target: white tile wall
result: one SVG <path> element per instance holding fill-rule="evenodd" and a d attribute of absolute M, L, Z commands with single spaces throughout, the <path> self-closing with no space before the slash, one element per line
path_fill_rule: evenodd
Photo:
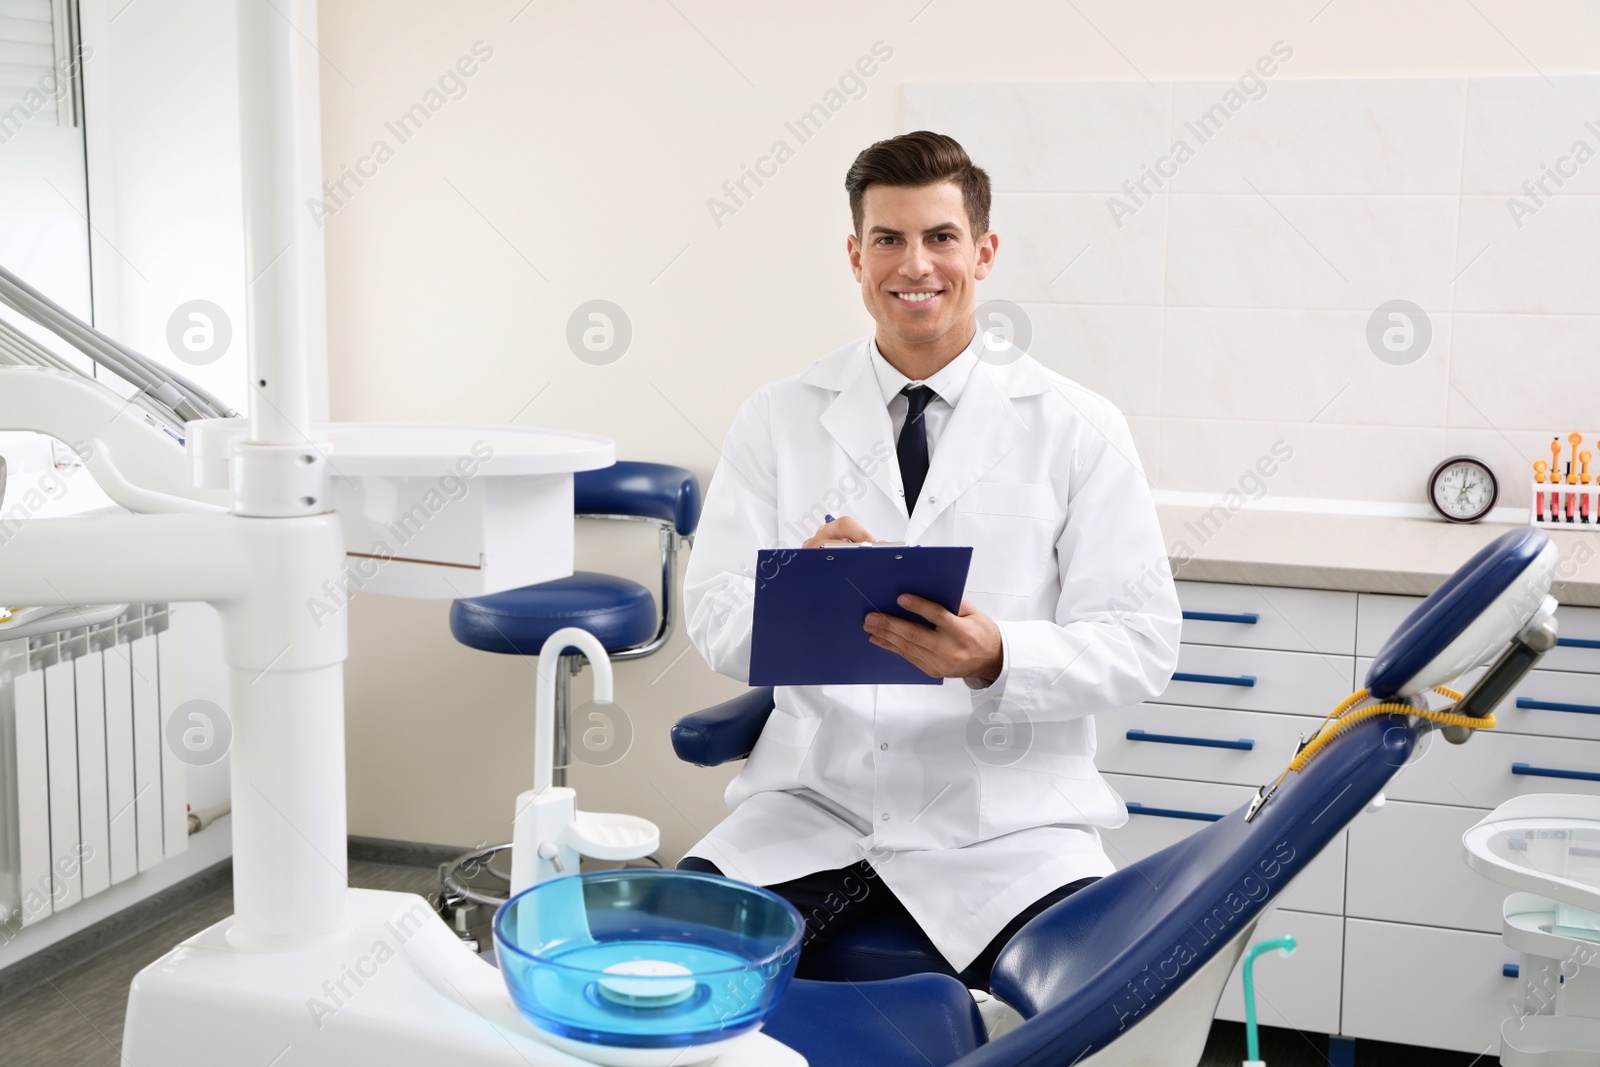
<path fill-rule="evenodd" d="M 996 195 L 990 225 L 1000 234 L 1001 250 L 985 294 L 1021 302 L 1161 305 L 1167 204 L 1164 198 L 1146 204 L 1142 210 L 1115 223 L 1105 206 L 1105 194 L 1052 193 Z"/>
<path fill-rule="evenodd" d="M 1120 188 L 1124 180 L 1168 150 L 1172 86 L 1139 82 L 1088 82 L 1084 83 L 968 84 L 934 84 L 907 86 L 906 129 L 934 128 L 952 133 L 989 174 L 997 191 L 1106 193 Z"/>
<path fill-rule="evenodd" d="M 1600 127 L 1600 78 L 1555 75 L 1548 80 L 1539 77 L 1479 79 L 1470 80 L 1464 142 L 1461 193 L 1471 195 L 1524 195 L 1523 182 L 1540 178 L 1544 166 L 1554 167 L 1582 139 L 1592 151 L 1600 147 L 1596 132 L 1585 127 L 1588 122 Z M 1572 178 L 1560 175 L 1563 186 L 1547 185 L 1562 194 L 1600 194 L 1600 154 L 1578 169 Z"/>
<path fill-rule="evenodd" d="M 1162 311 L 1156 307 L 1055 303 L 1034 305 L 1029 314 L 1033 332 L 1029 352 L 1048 367 L 1111 399 L 1128 416 L 1159 416 L 1161 396 L 1157 390 L 1148 387 L 1161 376 Z"/>
<path fill-rule="evenodd" d="M 1161 420 L 1159 469 L 1146 460 L 1147 470 L 1161 487 L 1190 492 L 1221 492 L 1236 486 L 1278 440 L 1293 448 L 1293 458 L 1281 463 L 1269 481 L 1267 492 L 1277 496 L 1357 500 L 1403 500 L 1413 470 L 1431 471 L 1435 456 L 1446 456 L 1447 432 L 1442 429 L 1399 427 L 1365 427 L 1353 434 L 1348 427 L 1278 420 L 1243 421 L 1165 416 Z"/>
<path fill-rule="evenodd" d="M 1019 302 L 1032 318 L 1033 350 L 1045 363 L 1115 400 L 1129 416 L 1148 471 L 1158 488 L 1218 493 L 1232 487 L 1273 440 L 1286 439 L 1296 452 L 1269 487 L 1272 494 L 1422 504 L 1425 479 L 1437 461 L 1461 451 L 1482 456 L 1501 478 L 1501 506 L 1527 507 L 1526 475 L 1553 435 L 1599 428 L 1600 424 L 1600 76 L 1289 80 L 1280 73 L 1238 96 L 1236 82 L 1118 82 L 907 85 L 904 128 L 941 130 L 959 139 L 995 179 L 994 225 L 1002 237 L 999 264 L 980 295 Z M 1429 315 L 1433 337 L 1426 354 L 1405 367 L 1377 360 L 1364 336 L 1372 310 L 1392 298 L 1413 301 Z"/>
<path fill-rule="evenodd" d="M 1165 296 L 1167 304 L 1259 308 L 1341 308 L 1367 311 L 1400 294 L 1432 313 L 1449 308 L 1449 262 L 1454 248 L 1455 198 L 1438 196 L 1326 196 L 1173 194 L 1170 199 Z"/>
<path fill-rule="evenodd" d="M 1454 195 L 1458 189 L 1466 83 L 1462 80 L 1421 79 L 1412 80 L 1265 81 L 1263 95 L 1233 114 L 1214 137 L 1215 121 L 1202 128 L 1199 120 L 1232 83 L 1178 83 L 1174 88 L 1174 131 L 1187 138 L 1197 154 L 1173 179 L 1173 192 L 1197 193 L 1212 192 L 1283 194 L 1417 194 Z M 1201 145 L 1196 129 L 1209 138 Z"/>
<path fill-rule="evenodd" d="M 1189 410 L 1224 419 L 1274 419 L 1331 425 L 1441 426 L 1445 421 L 1448 397 L 1446 350 L 1450 339 L 1436 335 L 1427 354 L 1415 363 L 1399 368 L 1374 359 L 1363 338 L 1368 312 L 1350 310 L 1171 307 L 1165 313 L 1167 328 L 1160 394 L 1162 410 L 1173 413 Z M 1395 391 L 1403 392 L 1411 401 L 1403 406 L 1392 403 Z M 1448 330 L 1448 320 L 1435 326 Z"/>
<path fill-rule="evenodd" d="M 1456 306 L 1459 311 L 1560 314 L 1600 314 L 1600 289 L 1594 273 L 1595 251 L 1600 245 L 1600 197 L 1578 195 L 1553 197 L 1533 216 L 1523 216 L 1519 229 L 1502 197 L 1462 197 L 1460 221 L 1460 278 L 1457 283 Z M 1470 259 L 1478 250 L 1488 248 L 1474 264 Z"/>

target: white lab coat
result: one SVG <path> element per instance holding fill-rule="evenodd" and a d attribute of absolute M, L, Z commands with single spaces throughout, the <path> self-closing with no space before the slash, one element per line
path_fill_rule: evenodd
<path fill-rule="evenodd" d="M 933 449 L 922 497 L 908 520 L 889 415 L 863 338 L 754 394 L 737 413 L 709 488 L 685 579 L 689 636 L 715 671 L 748 681 L 757 549 L 799 546 L 829 514 L 853 516 L 878 539 L 974 547 L 965 597 L 999 623 L 1005 672 L 985 690 L 968 684 L 778 687 L 775 708 L 751 756 L 724 795 L 733 813 L 691 850 L 733 877 L 765 886 L 867 859 L 955 969 L 964 968 L 1015 915 L 1057 886 L 1113 871 L 1097 832 L 1126 822 L 1125 805 L 1094 768 L 1095 717 L 1161 693 L 1176 663 L 1181 618 L 1154 507 L 1125 419 L 1113 404 L 1007 345 L 976 364 Z"/>

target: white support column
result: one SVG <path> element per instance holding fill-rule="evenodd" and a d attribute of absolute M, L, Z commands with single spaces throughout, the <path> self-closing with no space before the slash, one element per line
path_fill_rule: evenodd
<path fill-rule="evenodd" d="M 251 397 L 251 443 L 300 444 L 309 432 L 308 358 L 326 348 L 321 236 L 304 205 L 321 192 L 316 3 L 312 0 L 238 0 L 242 169 Z"/>
<path fill-rule="evenodd" d="M 240 948 L 269 949 L 320 939 L 343 929 L 346 919 L 346 819 L 342 671 L 347 652 L 346 616 L 321 617 L 307 607 L 337 573 L 344 555 L 341 525 L 334 514 L 300 519 L 259 519 L 219 515 L 139 515 L 29 520 L 0 543 L 0 602 L 50 605 L 163 600 L 209 601 L 219 609 L 230 676 L 235 915 L 229 937 Z"/>
<path fill-rule="evenodd" d="M 231 769 L 235 918 L 227 937 L 237 948 L 268 950 L 336 933 L 343 929 L 348 888 L 342 664 L 308 670 L 264 672 L 234 669 L 230 674 L 230 699 L 234 733 Z"/>

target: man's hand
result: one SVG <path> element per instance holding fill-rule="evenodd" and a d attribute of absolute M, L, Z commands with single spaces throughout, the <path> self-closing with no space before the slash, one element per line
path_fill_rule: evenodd
<path fill-rule="evenodd" d="M 814 535 L 803 544 L 802 548 L 820 548 L 823 540 L 848 540 L 856 542 L 869 542 L 874 540 L 861 524 L 849 516 L 841 516 L 819 527 Z"/>
<path fill-rule="evenodd" d="M 934 625 L 931 630 L 915 622 L 875 612 L 866 616 L 864 628 L 871 636 L 872 643 L 896 652 L 930 676 L 941 678 L 973 678 L 988 686 L 998 677 L 1003 667 L 1003 647 L 998 626 L 991 618 L 963 600 L 956 615 L 937 603 L 911 594 L 898 597 L 899 606 L 920 616 Z"/>

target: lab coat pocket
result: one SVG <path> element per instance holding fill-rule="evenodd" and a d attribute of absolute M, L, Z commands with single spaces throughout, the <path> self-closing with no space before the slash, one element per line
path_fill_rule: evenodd
<path fill-rule="evenodd" d="M 821 719 L 812 716 L 800 717 L 776 708 L 768 718 L 759 737 L 759 744 L 771 744 L 799 750 L 803 752 L 809 749 L 821 724 Z"/>
<path fill-rule="evenodd" d="M 1034 593 L 1047 578 L 1055 564 L 1055 542 L 1059 533 L 1060 517 L 1052 487 L 1044 484 L 979 482 L 969 487 L 953 504 L 956 541 L 974 547 L 967 586 L 969 592 L 1024 596 Z"/>
<path fill-rule="evenodd" d="M 1010 766 L 979 765 L 981 802 L 980 835 L 986 839 L 1043 825 L 1088 826 L 1112 829 L 1126 822 L 1126 808 L 1088 758 L 1031 753 Z"/>

